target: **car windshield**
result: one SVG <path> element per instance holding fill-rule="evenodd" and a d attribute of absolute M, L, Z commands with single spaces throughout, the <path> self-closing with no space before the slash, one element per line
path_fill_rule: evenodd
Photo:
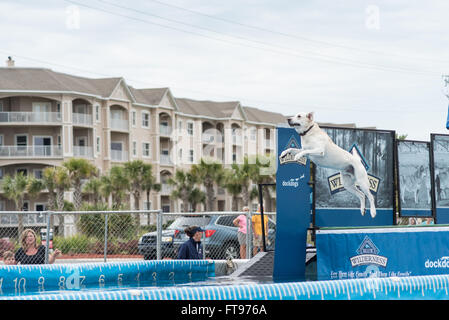
<path fill-rule="evenodd" d="M 191 216 L 187 217 L 182 217 L 175 219 L 171 225 L 166 228 L 169 229 L 182 229 L 191 226 L 204 226 L 210 223 L 211 217 L 209 216 L 196 216 L 194 217 Z"/>

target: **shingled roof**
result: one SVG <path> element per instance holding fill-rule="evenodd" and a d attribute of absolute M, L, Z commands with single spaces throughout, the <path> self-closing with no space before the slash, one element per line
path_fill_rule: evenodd
<path fill-rule="evenodd" d="M 150 105 L 158 105 L 169 89 L 170 88 L 162 88 L 140 89 L 136 89 L 130 86 L 129 87 L 131 92 L 135 98 L 137 103 L 145 104 Z"/>
<path fill-rule="evenodd" d="M 109 98 L 121 81 L 128 87 L 136 103 L 147 105 L 156 106 L 160 104 L 162 100 L 169 90 L 169 88 L 159 88 L 137 89 L 127 85 L 122 77 L 102 78 L 95 79 L 91 78 L 76 76 L 54 71 L 50 69 L 44 68 L 0 67 L 0 90 L 7 91 L 34 91 L 71 92 L 98 96 L 104 98 Z M 242 112 L 245 120 L 253 122 L 275 124 L 286 122 L 286 117 L 280 113 L 270 112 L 251 107 L 242 107 L 239 101 L 231 101 L 219 102 L 207 100 L 197 100 L 186 98 L 174 98 L 176 104 L 179 112 L 188 115 L 221 119 L 229 119 L 237 110 Z"/>
<path fill-rule="evenodd" d="M 109 97 L 118 84 L 123 79 L 119 77 L 95 79 L 88 78 L 70 75 L 53 71 L 49 69 L 41 68 L 15 68 L 0 68 L 0 89 L 5 90 L 47 91 L 76 92 L 83 93 L 105 97 Z"/>
<path fill-rule="evenodd" d="M 286 123 L 286 117 L 283 115 L 279 113 L 271 112 L 252 107 L 243 107 L 243 109 L 247 117 L 248 121 L 273 124 Z"/>
<path fill-rule="evenodd" d="M 175 98 L 177 104 L 180 112 L 190 115 L 197 115 L 216 118 L 230 118 L 236 109 L 241 104 L 237 101 L 223 102 L 207 101 L 203 101 L 184 98 Z"/>

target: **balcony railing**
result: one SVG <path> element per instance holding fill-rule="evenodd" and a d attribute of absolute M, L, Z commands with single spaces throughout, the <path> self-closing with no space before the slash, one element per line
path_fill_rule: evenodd
<path fill-rule="evenodd" d="M 160 134 L 162 135 L 166 135 L 167 136 L 171 135 L 172 131 L 172 127 L 171 126 L 161 125 L 159 126 L 160 130 Z"/>
<path fill-rule="evenodd" d="M 111 160 L 114 161 L 125 162 L 129 160 L 129 158 L 128 151 L 115 150 L 111 150 Z"/>
<path fill-rule="evenodd" d="M 111 122 L 111 129 L 113 129 L 127 131 L 129 130 L 129 124 L 128 120 L 124 119 L 113 119 L 112 117 Z"/>
<path fill-rule="evenodd" d="M 72 113 L 72 120 L 73 124 L 77 125 L 92 125 L 93 123 L 93 119 L 92 115 L 88 114 L 80 113 Z"/>
<path fill-rule="evenodd" d="M 162 183 L 161 186 L 161 194 L 166 195 L 170 195 L 174 189 L 175 188 L 167 183 Z"/>
<path fill-rule="evenodd" d="M 35 158 L 50 157 L 62 157 L 62 147 L 55 145 L 44 146 L 38 145 L 33 146 L 0 146 L 0 157 L 4 157 L 11 158 L 15 157 L 20 158 L 27 157 L 25 158 L 37 157 Z"/>
<path fill-rule="evenodd" d="M 75 157 L 90 158 L 94 157 L 93 156 L 93 147 L 89 146 L 73 146 L 73 153 Z"/>
<path fill-rule="evenodd" d="M 232 143 L 235 145 L 241 145 L 242 143 L 242 136 L 232 135 Z"/>
<path fill-rule="evenodd" d="M 271 140 L 269 139 L 265 139 L 265 147 L 267 148 L 271 148 Z"/>
<path fill-rule="evenodd" d="M 174 164 L 172 163 L 170 155 L 161 154 L 160 157 L 160 163 L 162 164 L 166 164 L 170 165 Z"/>
<path fill-rule="evenodd" d="M 57 123 L 62 123 L 61 113 L 57 112 L 0 112 L 0 123 Z"/>

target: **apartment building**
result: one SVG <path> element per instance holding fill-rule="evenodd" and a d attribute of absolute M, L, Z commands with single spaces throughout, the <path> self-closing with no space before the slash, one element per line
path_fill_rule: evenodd
<path fill-rule="evenodd" d="M 215 157 L 227 165 L 241 161 L 245 155 L 268 154 L 275 152 L 275 129 L 277 124 L 285 122 L 285 117 L 281 114 L 243 106 L 237 101 L 225 102 L 203 101 L 174 97 L 169 88 L 136 89 L 128 85 L 122 77 L 94 79 L 65 74 L 44 68 L 16 68 L 10 59 L 8 67 L 0 68 L 0 178 L 20 171 L 39 178 L 46 166 L 60 166 L 64 160 L 74 157 L 87 158 L 104 173 L 113 166 L 122 164 L 127 161 L 139 159 L 152 164 L 155 176 L 163 189 L 158 193 L 153 193 L 149 204 L 143 199 L 140 207 L 161 208 L 165 211 L 180 211 L 180 202 L 170 197 L 171 191 L 167 181 L 175 172 L 177 168 L 187 168 L 204 157 Z M 231 199 L 224 189 L 218 189 L 216 210 L 231 210 Z M 27 200 L 26 207 L 30 210 L 44 210 L 47 196 L 43 193 L 39 198 Z M 14 204 L 2 195 L 0 189 L 0 210 L 14 210 Z M 67 191 L 66 199 L 71 201 L 71 193 Z"/>

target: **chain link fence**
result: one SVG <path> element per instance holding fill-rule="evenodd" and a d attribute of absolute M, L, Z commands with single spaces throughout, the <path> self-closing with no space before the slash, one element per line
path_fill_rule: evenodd
<path fill-rule="evenodd" d="M 142 210 L 138 211 L 71 211 L 61 212 L 39 211 L 25 211 L 5 212 L 0 213 L 0 258 L 6 251 L 15 252 L 21 247 L 21 235 L 24 230 L 30 229 L 34 231 L 37 237 L 37 245 L 43 245 L 46 250 L 46 259 L 48 263 L 48 254 L 58 248 L 63 254 L 57 258 L 56 263 L 73 262 L 95 262 L 102 261 L 106 262 L 110 259 L 176 259 L 179 247 L 188 239 L 183 229 L 194 225 L 199 226 L 205 230 L 202 237 L 205 259 L 235 259 L 244 258 L 249 259 L 262 249 L 263 242 L 254 243 L 252 218 L 257 214 L 250 212 L 212 212 L 190 213 L 164 213 L 159 210 Z M 265 243 L 267 250 L 274 250 L 276 223 L 276 213 L 265 213 Z M 247 234 L 251 235 L 239 243 L 238 229 L 232 221 L 240 215 L 244 215 L 247 223 Z"/>

